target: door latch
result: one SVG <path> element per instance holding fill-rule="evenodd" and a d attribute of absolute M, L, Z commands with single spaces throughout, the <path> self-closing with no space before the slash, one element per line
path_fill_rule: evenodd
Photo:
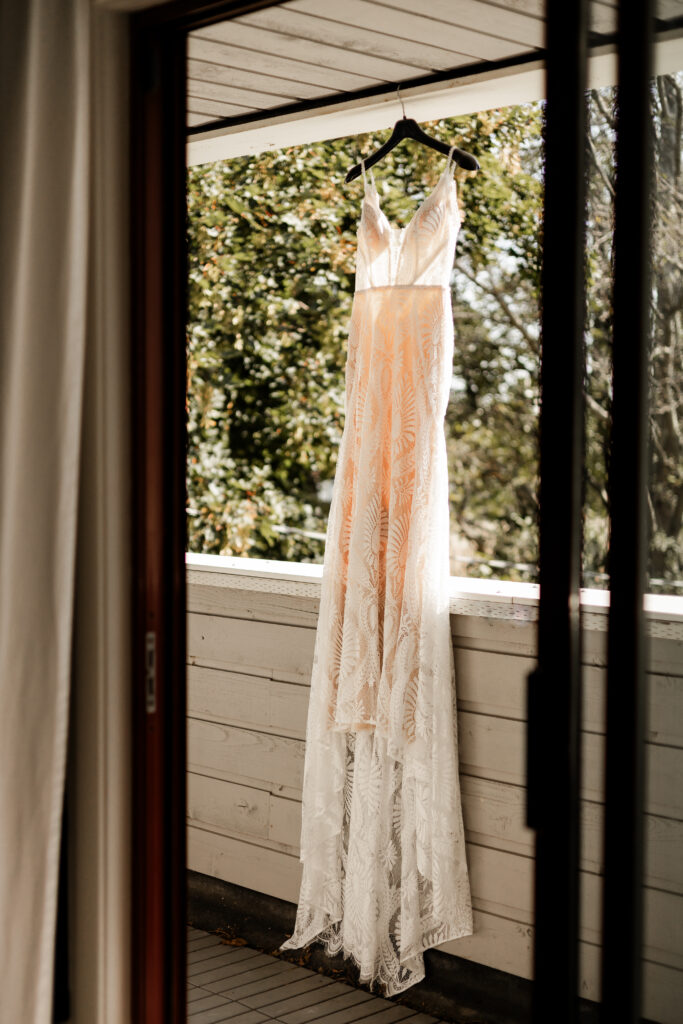
<path fill-rule="evenodd" d="M 145 689 L 146 711 L 149 714 L 156 713 L 156 632 L 150 631 L 145 634 Z"/>

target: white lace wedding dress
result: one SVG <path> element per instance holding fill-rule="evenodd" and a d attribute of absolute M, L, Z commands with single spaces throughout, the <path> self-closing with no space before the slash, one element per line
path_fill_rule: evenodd
<path fill-rule="evenodd" d="M 448 602 L 449 536 L 447 460 L 443 425 L 452 375 L 453 325 L 449 283 L 460 221 L 450 155 L 442 176 L 404 229 L 392 226 L 381 209 L 374 179 L 365 188 L 358 238 L 355 293 L 350 326 L 346 381 L 346 415 L 329 518 L 307 728 L 301 843 L 303 873 L 295 932 L 282 948 L 299 948 L 318 939 L 331 954 L 341 951 L 359 964 L 361 980 L 375 983 L 389 996 L 424 978 L 424 949 L 473 932 L 458 775 L 453 661 Z"/>

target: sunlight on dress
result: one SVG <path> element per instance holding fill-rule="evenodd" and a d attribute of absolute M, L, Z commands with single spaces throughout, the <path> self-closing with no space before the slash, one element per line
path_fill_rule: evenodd
<path fill-rule="evenodd" d="M 331 955 L 341 951 L 359 965 L 361 981 L 376 984 L 389 997 L 424 978 L 424 949 L 473 932 L 458 772 L 454 674 L 448 597 L 449 563 L 448 482 L 444 422 L 452 374 L 453 336 L 450 278 L 460 221 L 450 153 L 443 175 L 404 229 L 392 226 L 382 211 L 374 181 L 366 182 L 358 235 L 356 287 L 350 325 L 346 381 L 346 413 L 328 525 L 308 719 L 303 794 L 301 849 L 303 873 L 295 931 L 283 948 L 299 948 L 317 939 Z"/>

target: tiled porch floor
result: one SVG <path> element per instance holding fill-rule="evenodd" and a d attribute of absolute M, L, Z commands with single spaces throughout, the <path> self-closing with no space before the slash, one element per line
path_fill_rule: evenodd
<path fill-rule="evenodd" d="M 327 1024 L 351 1024 L 356 1021 L 371 1024 L 391 1024 L 404 1021 L 408 1024 L 440 1024 L 435 1017 L 413 1010 L 282 960 L 246 947 L 223 944 L 216 935 L 188 928 L 188 1024 L 218 1024 L 229 1021 L 233 1024 L 309 1024 L 323 1021 Z"/>

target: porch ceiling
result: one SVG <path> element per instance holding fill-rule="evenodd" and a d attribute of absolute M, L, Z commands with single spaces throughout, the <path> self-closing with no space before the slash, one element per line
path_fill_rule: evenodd
<path fill-rule="evenodd" d="M 196 30 L 188 37 L 188 132 L 194 141 L 219 128 L 265 122 L 275 115 L 365 96 L 379 95 L 399 83 L 414 84 L 436 73 L 468 73 L 520 63 L 542 56 L 545 0 L 432 0 L 419 6 L 412 0 L 289 0 L 289 2 Z M 606 41 L 616 28 L 616 0 L 591 3 L 591 27 L 596 45 Z M 683 0 L 658 0 L 659 31 L 681 26 Z"/>

